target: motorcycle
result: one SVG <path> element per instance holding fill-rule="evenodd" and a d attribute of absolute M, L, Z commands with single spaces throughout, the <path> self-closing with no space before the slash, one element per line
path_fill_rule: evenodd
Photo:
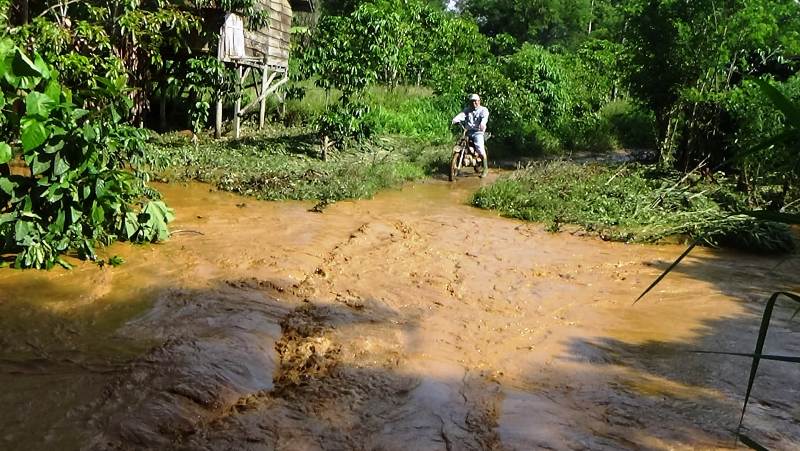
<path fill-rule="evenodd" d="M 460 174 L 460 170 L 465 167 L 472 167 L 476 173 L 481 173 L 481 177 L 485 176 L 488 172 L 488 161 L 479 154 L 476 150 L 472 140 L 463 124 L 460 124 L 462 129 L 462 133 L 457 143 L 454 147 L 450 166 L 449 181 L 453 181 Z"/>

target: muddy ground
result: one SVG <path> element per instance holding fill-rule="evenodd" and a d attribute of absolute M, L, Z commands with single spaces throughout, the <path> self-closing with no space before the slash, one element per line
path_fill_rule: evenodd
<path fill-rule="evenodd" d="M 0 271 L 0 450 L 61 449 L 312 450 L 627 449 L 736 449 L 733 436 L 747 381 L 748 360 L 690 353 L 697 349 L 751 352 L 766 297 L 775 290 L 800 290 L 799 258 L 772 258 L 700 248 L 638 305 L 631 302 L 684 248 L 680 246 L 625 245 L 567 233 L 549 234 L 539 225 L 504 219 L 465 205 L 470 193 L 486 180 L 464 178 L 453 184 L 437 181 L 414 184 L 367 201 L 340 202 L 316 214 L 313 202 L 266 203 L 214 191 L 204 184 L 160 186 L 178 216 L 170 242 L 146 247 L 117 244 L 106 250 L 127 260 L 120 268 L 82 263 L 73 271 Z M 800 365 L 763 362 L 745 421 L 744 432 L 773 449 L 800 449 Z M 800 321 L 787 321 L 793 310 L 781 305 L 766 344 L 768 352 L 800 355 Z"/>

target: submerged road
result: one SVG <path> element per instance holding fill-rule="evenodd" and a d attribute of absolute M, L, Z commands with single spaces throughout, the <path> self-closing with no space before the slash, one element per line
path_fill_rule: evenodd
<path fill-rule="evenodd" d="M 679 246 L 625 245 L 567 233 L 549 234 L 539 225 L 501 218 L 466 205 L 470 194 L 485 180 L 467 176 L 454 183 L 428 181 L 378 195 L 372 200 L 339 202 L 316 214 L 308 202 L 263 202 L 218 192 L 202 184 L 159 186 L 177 215 L 170 242 L 149 246 L 112 245 L 105 253 L 124 257 L 126 264 L 115 268 L 80 262 L 74 271 L 0 271 L 0 450 L 77 449 L 339 450 L 344 449 L 429 450 L 502 449 L 736 449 L 734 434 L 746 387 L 750 360 L 690 353 L 693 349 L 752 352 L 766 297 L 774 291 L 800 289 L 800 258 L 772 258 L 705 249 L 698 249 L 637 306 L 630 303 L 684 249 Z M 742 431 L 772 449 L 800 449 L 800 365 L 762 362 Z M 800 355 L 800 322 L 787 320 L 793 310 L 780 305 L 767 342 L 768 353 Z"/>

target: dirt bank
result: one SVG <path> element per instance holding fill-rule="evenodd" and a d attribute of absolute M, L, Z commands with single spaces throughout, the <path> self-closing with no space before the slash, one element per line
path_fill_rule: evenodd
<path fill-rule="evenodd" d="M 735 447 L 731 432 L 737 423 L 747 377 L 747 361 L 688 353 L 694 349 L 751 351 L 765 296 L 774 290 L 800 288 L 797 257 L 785 261 L 700 249 L 637 307 L 630 302 L 684 249 L 676 246 L 634 246 L 542 231 L 541 226 L 503 219 L 463 204 L 480 179 L 466 178 L 454 184 L 434 180 L 381 194 L 371 201 L 340 202 L 319 213 L 311 212 L 314 203 L 266 203 L 210 191 L 208 185 L 161 186 L 179 216 L 171 242 L 156 246 L 112 245 L 107 254 L 121 254 L 128 262 L 117 269 L 81 263 L 73 272 L 0 272 L 0 409 L 12 415 L 0 415 L 0 449 L 440 449 L 725 449 Z M 763 362 L 745 422 L 747 433 L 775 449 L 794 449 L 800 444 L 800 393 L 792 382 L 800 379 L 797 366 Z M 768 340 L 769 352 L 800 354 L 799 323 L 786 321 L 792 310 L 780 307 L 778 321 Z"/>

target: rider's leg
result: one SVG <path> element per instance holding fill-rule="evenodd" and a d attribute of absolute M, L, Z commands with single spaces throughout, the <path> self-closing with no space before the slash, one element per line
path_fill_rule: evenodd
<path fill-rule="evenodd" d="M 485 177 L 488 173 L 488 160 L 486 152 L 483 133 L 477 133 L 473 135 L 473 140 L 476 151 L 481 155 L 482 162 L 483 166 L 483 170 L 480 177 Z"/>

